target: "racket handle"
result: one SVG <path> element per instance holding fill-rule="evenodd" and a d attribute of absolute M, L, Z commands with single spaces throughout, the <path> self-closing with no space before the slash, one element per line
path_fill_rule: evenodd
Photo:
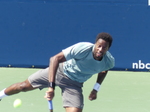
<path fill-rule="evenodd" d="M 50 112 L 53 112 L 53 105 L 52 100 L 49 100 L 48 103 L 48 105 Z"/>

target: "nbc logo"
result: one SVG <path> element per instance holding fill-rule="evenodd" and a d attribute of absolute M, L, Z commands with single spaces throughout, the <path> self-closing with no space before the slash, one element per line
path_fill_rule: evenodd
<path fill-rule="evenodd" d="M 150 63 L 144 63 L 146 64 L 142 63 L 142 61 L 140 59 L 138 63 L 132 63 L 132 68 L 135 69 L 150 69 Z"/>

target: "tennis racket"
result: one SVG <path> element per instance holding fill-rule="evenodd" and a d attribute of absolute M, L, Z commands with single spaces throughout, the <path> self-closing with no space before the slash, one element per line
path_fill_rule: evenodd
<path fill-rule="evenodd" d="M 52 100 L 49 100 L 48 103 L 49 111 L 52 112 L 53 112 L 53 105 Z"/>

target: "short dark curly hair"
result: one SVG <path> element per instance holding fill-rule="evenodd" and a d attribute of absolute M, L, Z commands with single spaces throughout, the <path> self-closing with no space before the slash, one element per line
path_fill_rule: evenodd
<path fill-rule="evenodd" d="M 111 35 L 107 33 L 103 32 L 101 33 L 99 33 L 96 38 L 96 42 L 100 39 L 102 39 L 106 41 L 107 42 L 109 42 L 109 49 L 111 47 L 113 39 Z"/>

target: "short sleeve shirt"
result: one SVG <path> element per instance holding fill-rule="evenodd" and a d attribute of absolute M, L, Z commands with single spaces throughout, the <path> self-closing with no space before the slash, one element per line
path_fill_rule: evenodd
<path fill-rule="evenodd" d="M 87 42 L 81 42 L 67 48 L 61 51 L 63 52 L 65 57 L 67 61 L 65 62 L 64 62 L 63 66 L 64 70 L 64 74 L 68 76 L 71 79 L 78 82 L 82 83 L 89 79 L 91 76 L 97 73 L 99 73 L 103 71 L 108 70 L 114 67 L 114 57 L 107 51 L 105 55 L 104 55 L 102 60 L 101 61 L 95 60 L 93 56 L 94 44 Z"/>

